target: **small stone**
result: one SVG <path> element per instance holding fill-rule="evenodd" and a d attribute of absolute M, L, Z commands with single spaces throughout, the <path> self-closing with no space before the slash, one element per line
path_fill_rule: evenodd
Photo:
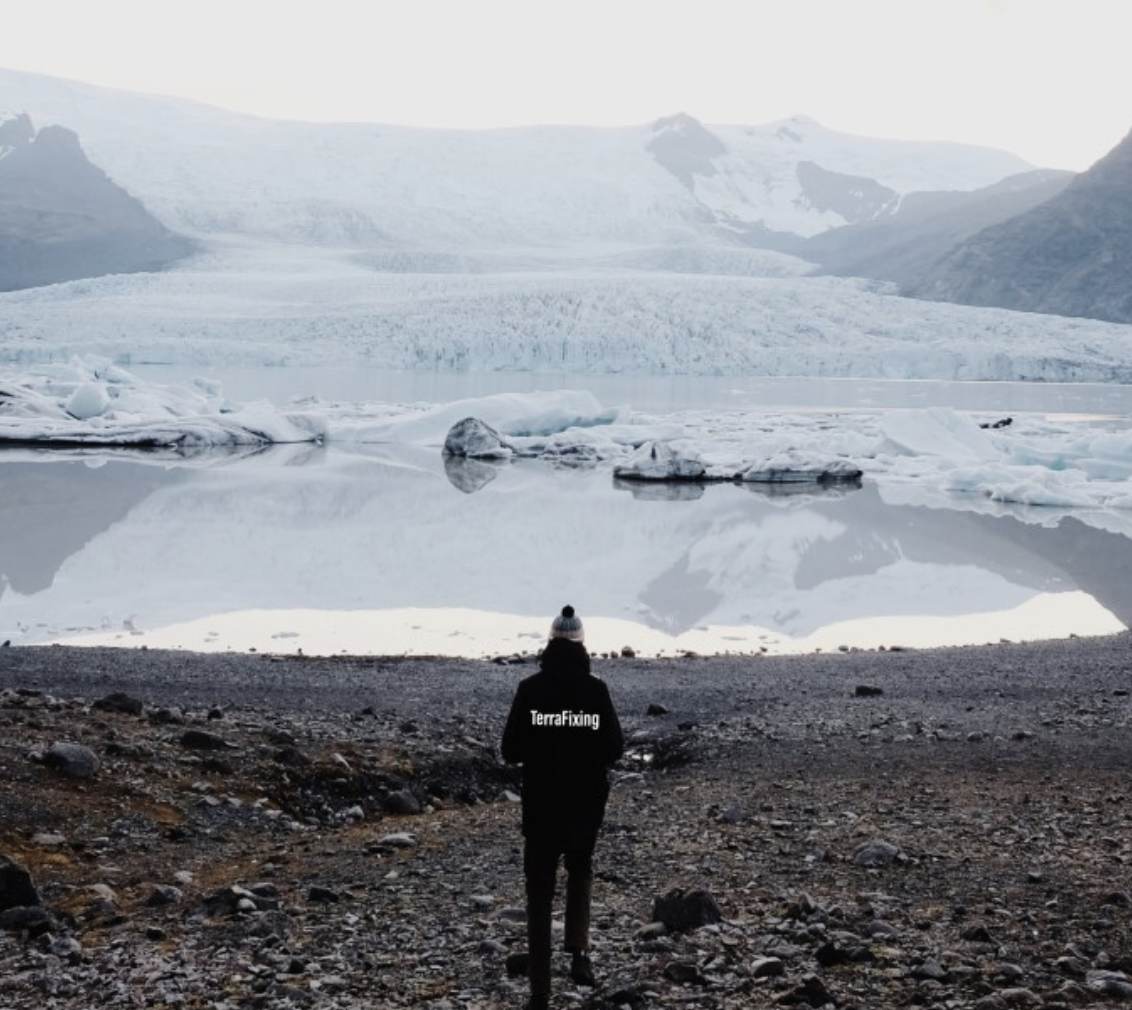
<path fill-rule="evenodd" d="M 389 813 L 396 815 L 412 815 L 421 814 L 422 806 L 418 798 L 409 790 L 400 790 L 391 793 L 385 798 L 384 806 Z"/>
<path fill-rule="evenodd" d="M 717 903 L 711 894 L 703 890 L 697 890 L 686 893 L 681 890 L 674 890 L 654 901 L 653 920 L 661 922 L 672 931 L 682 931 L 720 922 L 722 915 Z"/>
<path fill-rule="evenodd" d="M 228 749 L 233 746 L 218 735 L 202 730 L 189 729 L 181 737 L 181 745 L 189 749 L 208 750 L 217 750 Z"/>
<path fill-rule="evenodd" d="M 492 939 L 486 939 L 481 941 L 477 949 L 478 953 L 483 956 L 502 955 L 507 953 L 507 948 L 502 942 Z"/>
<path fill-rule="evenodd" d="M 901 850 L 895 845 L 883 839 L 874 839 L 861 845 L 854 851 L 852 859 L 856 865 L 867 868 L 888 866 L 899 860 L 902 856 Z"/>
<path fill-rule="evenodd" d="M 94 710 L 113 712 L 137 716 L 141 716 L 144 710 L 144 702 L 123 692 L 114 692 L 94 702 L 92 706 Z"/>
<path fill-rule="evenodd" d="M 13 906 L 0 912 L 0 929 L 9 930 L 25 930 L 35 937 L 41 935 L 56 927 L 56 920 L 50 911 L 38 905 L 31 906 Z"/>
<path fill-rule="evenodd" d="M 404 833 L 394 833 L 383 836 L 379 841 L 380 845 L 396 848 L 411 848 L 416 847 L 418 843 L 416 838 L 411 834 L 406 832 Z"/>
<path fill-rule="evenodd" d="M 806 977 L 801 984 L 794 990 L 793 997 L 797 1002 L 803 1002 L 814 1008 L 824 1007 L 828 1004 L 834 1004 L 835 1000 L 819 977 L 812 975 Z"/>
<path fill-rule="evenodd" d="M 678 960 L 669 962 L 663 969 L 664 976 L 673 981 L 681 984 L 696 983 L 702 983 L 704 979 L 699 967 L 696 963 L 691 961 Z"/>
<path fill-rule="evenodd" d="M 77 964 L 82 960 L 83 948 L 80 942 L 72 937 L 59 937 L 51 942 L 49 949 L 53 955 L 67 961 L 72 964 Z"/>
<path fill-rule="evenodd" d="M 93 750 L 83 745 L 64 742 L 54 742 L 43 755 L 43 763 L 67 777 L 85 779 L 96 777 L 101 765 L 100 760 Z"/>
<path fill-rule="evenodd" d="M 1100 970 L 1095 970 L 1087 972 L 1086 979 L 1086 984 L 1088 988 L 1105 996 L 1116 997 L 1123 1000 L 1132 999 L 1132 984 L 1123 972 Z"/>
<path fill-rule="evenodd" d="M 920 964 L 913 968 L 911 972 L 911 976 L 916 979 L 937 981 L 942 982 L 948 980 L 949 974 L 947 971 L 939 962 L 932 958 L 928 958 Z"/>
<path fill-rule="evenodd" d="M 147 899 L 146 904 L 151 907 L 161 907 L 180 903 L 183 895 L 179 888 L 171 885 L 159 885 L 154 887 Z"/>
<path fill-rule="evenodd" d="M 884 695 L 883 689 L 877 686 L 871 685 L 861 684 L 856 686 L 854 693 L 855 697 L 876 697 Z"/>
<path fill-rule="evenodd" d="M 341 900 L 338 893 L 331 889 L 320 885 L 312 885 L 308 891 L 308 900 L 314 903 L 326 904 L 337 903 Z"/>
<path fill-rule="evenodd" d="M 665 715 L 669 713 L 669 709 L 661 703 L 651 703 L 647 706 L 646 715 L 654 717 Z"/>
<path fill-rule="evenodd" d="M 752 977 L 759 978 L 779 977 L 785 974 L 786 969 L 784 961 L 777 957 L 763 957 L 755 960 L 750 967 Z"/>

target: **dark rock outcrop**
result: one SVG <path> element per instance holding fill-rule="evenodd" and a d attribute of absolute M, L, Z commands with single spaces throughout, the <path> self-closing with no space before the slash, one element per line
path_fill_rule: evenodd
<path fill-rule="evenodd" d="M 4 855 L 0 854 L 0 912 L 15 908 L 39 906 L 40 899 L 29 872 L 22 866 Z"/>
<path fill-rule="evenodd" d="M 50 126 L 36 132 L 29 116 L 23 115 L 0 122 L 0 290 L 13 290 L 108 274 L 159 270 L 191 253 L 196 246 L 188 239 L 173 233 L 153 217 L 141 203 L 116 184 L 86 158 L 75 133 L 61 126 Z"/>
<path fill-rule="evenodd" d="M 1114 149 L 1074 181 L 1060 194 L 1025 213 L 976 234 L 955 248 L 923 280 L 908 286 L 906 293 L 922 298 L 1127 323 L 1132 321 L 1132 288 L 1128 284 L 1132 258 L 1132 133 Z"/>
<path fill-rule="evenodd" d="M 901 200 L 897 209 L 810 237 L 798 254 L 820 265 L 820 273 L 890 281 L 909 291 L 925 282 L 925 278 L 953 249 L 985 229 L 1016 217 L 1059 195 L 1075 178 L 1074 173 L 1055 170 L 1037 170 L 1008 177 L 993 185 L 970 192 L 960 191 L 910 193 Z"/>

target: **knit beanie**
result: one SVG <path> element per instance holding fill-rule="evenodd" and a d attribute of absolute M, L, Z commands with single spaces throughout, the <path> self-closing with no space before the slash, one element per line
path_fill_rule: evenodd
<path fill-rule="evenodd" d="M 562 608 L 561 614 L 554 619 L 551 626 L 550 639 L 561 638 L 582 643 L 584 636 L 582 620 L 576 616 L 574 607 L 567 605 Z"/>

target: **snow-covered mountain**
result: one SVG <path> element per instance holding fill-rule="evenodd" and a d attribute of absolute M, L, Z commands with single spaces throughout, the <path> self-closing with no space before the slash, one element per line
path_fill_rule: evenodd
<path fill-rule="evenodd" d="M 157 362 L 219 371 L 236 366 L 337 364 L 388 369 L 573 373 L 858 377 L 1127 382 L 1132 372 L 1127 326 L 914 301 L 875 281 L 813 276 L 815 241 L 829 237 L 830 270 L 867 252 L 853 235 L 873 234 L 882 266 L 918 264 L 915 246 L 930 245 L 933 253 L 978 231 L 990 207 L 999 217 L 1041 190 L 1017 191 L 1013 177 L 1059 186 L 1008 153 L 951 144 L 906 143 L 845 136 L 803 118 L 763 126 L 708 126 L 682 114 L 639 127 L 437 131 L 354 124 L 322 125 L 262 120 L 176 99 L 121 92 L 0 69 L 0 103 L 47 128 L 56 123 L 76 132 L 89 158 L 172 229 L 197 239 L 201 253 L 162 273 L 109 276 L 0 295 L 0 364 L 44 362 L 93 353 L 124 362 Z"/>
<path fill-rule="evenodd" d="M 484 131 L 425 130 L 361 124 L 330 125 L 272 121 L 231 113 L 181 100 L 116 91 L 27 73 L 0 70 L 0 94 L 7 109 L 29 114 L 40 127 L 57 123 L 77 132 L 91 159 L 175 231 L 202 236 L 227 233 L 291 242 L 454 252 L 522 248 L 673 246 L 706 242 L 765 246 L 789 252 L 796 238 L 891 213 L 910 191 L 975 189 L 1031 167 L 1003 151 L 954 144 L 899 142 L 842 135 L 803 117 L 761 126 L 708 126 L 685 114 L 627 128 L 538 127 Z"/>

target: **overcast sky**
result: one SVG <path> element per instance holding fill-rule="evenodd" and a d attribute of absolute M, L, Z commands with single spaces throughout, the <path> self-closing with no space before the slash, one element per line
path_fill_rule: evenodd
<path fill-rule="evenodd" d="M 1131 2 L 1127 0 L 316 0 L 30 0 L 5 8 L 0 35 L 0 65 L 132 90 L 188 97 L 230 109 L 278 118 L 471 128 L 540 124 L 630 125 L 683 111 L 709 124 L 758 124 L 803 113 L 832 128 L 861 135 L 978 143 L 1010 150 L 1037 165 L 1083 170 L 1132 130 Z"/>

